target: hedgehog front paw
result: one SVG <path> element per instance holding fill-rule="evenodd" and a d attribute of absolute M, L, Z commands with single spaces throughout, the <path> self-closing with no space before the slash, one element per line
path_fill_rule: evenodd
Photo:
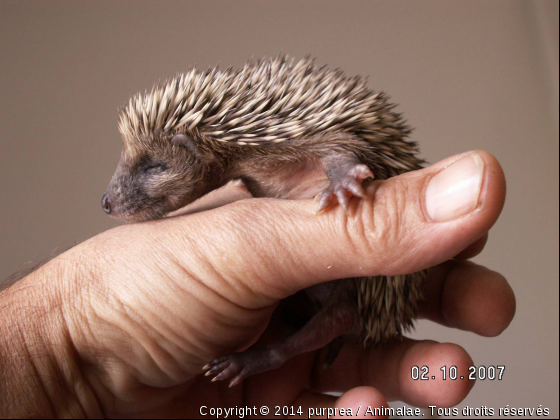
<path fill-rule="evenodd" d="M 284 363 L 284 359 L 278 352 L 271 349 L 250 349 L 243 352 L 231 354 L 219 357 L 210 362 L 202 368 L 206 371 L 205 376 L 210 376 L 215 375 L 211 382 L 231 379 L 229 386 L 230 388 L 240 383 L 247 377 L 263 372 L 278 368 Z"/>
<path fill-rule="evenodd" d="M 319 214 L 337 203 L 341 205 L 348 214 L 349 211 L 349 201 L 352 196 L 356 196 L 361 198 L 365 198 L 365 193 L 361 184 L 365 179 L 375 177 L 369 167 L 363 164 L 358 164 L 350 168 L 351 169 L 344 175 L 337 179 L 331 179 L 331 184 L 326 190 L 318 194 L 315 199 L 320 202 L 315 214 Z"/>

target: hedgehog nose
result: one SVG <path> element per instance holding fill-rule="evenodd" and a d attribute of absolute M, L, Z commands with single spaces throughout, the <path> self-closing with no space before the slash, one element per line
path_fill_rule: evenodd
<path fill-rule="evenodd" d="M 107 194 L 104 194 L 102 200 L 102 207 L 104 211 L 108 214 L 112 213 L 111 212 L 111 207 Z"/>

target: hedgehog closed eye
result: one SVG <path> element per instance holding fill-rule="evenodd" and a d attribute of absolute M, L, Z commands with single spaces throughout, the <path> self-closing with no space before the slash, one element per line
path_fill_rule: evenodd
<path fill-rule="evenodd" d="M 162 164 L 152 164 L 144 168 L 144 172 L 150 174 L 155 174 L 160 173 L 166 170 L 166 165 Z"/>

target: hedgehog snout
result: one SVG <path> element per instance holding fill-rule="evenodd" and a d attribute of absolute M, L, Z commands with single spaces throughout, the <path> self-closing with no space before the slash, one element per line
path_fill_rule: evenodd
<path fill-rule="evenodd" d="M 101 202 L 103 210 L 108 214 L 111 214 L 112 208 L 111 210 L 111 205 L 109 200 L 107 194 L 104 194 Z"/>

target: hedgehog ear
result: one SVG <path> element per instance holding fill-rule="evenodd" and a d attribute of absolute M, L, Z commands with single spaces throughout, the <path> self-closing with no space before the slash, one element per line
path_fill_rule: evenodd
<path fill-rule="evenodd" d="M 201 161 L 206 161 L 208 160 L 200 151 L 193 139 L 184 134 L 177 134 L 170 140 L 173 145 L 179 146 L 184 148 L 192 155 L 197 159 Z"/>

